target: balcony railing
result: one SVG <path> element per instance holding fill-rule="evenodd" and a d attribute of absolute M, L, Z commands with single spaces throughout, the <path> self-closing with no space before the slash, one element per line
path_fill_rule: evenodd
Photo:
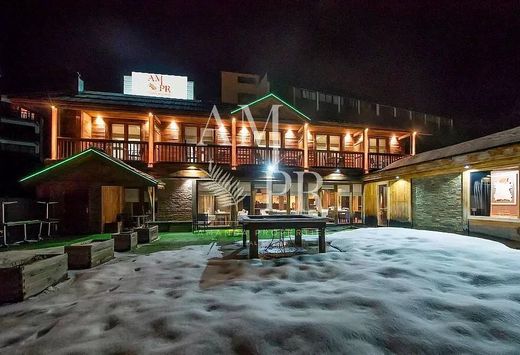
<path fill-rule="evenodd" d="M 180 163 L 208 163 L 212 161 L 218 164 L 232 164 L 232 151 L 231 146 L 189 144 L 166 142 L 155 142 L 154 155 L 155 162 Z M 116 158 L 126 161 L 136 161 L 147 162 L 148 156 L 148 142 L 142 141 L 138 142 L 130 141 L 77 138 L 63 138 L 58 138 L 58 159 L 64 159 L 91 147 L 101 149 Z M 277 149 L 261 147 L 237 146 L 236 151 L 237 165 L 262 165 L 277 161 L 282 166 L 304 167 L 304 151 L 300 149 L 286 148 Z M 309 166 L 317 168 L 343 168 L 364 169 L 364 152 L 313 151 L 309 150 Z M 405 156 L 403 154 L 369 153 L 368 162 L 369 169 L 381 169 Z"/>
<path fill-rule="evenodd" d="M 276 162 L 286 166 L 303 166 L 303 150 L 290 148 L 279 148 L 279 149 L 263 147 L 251 147 L 239 146 L 237 149 L 237 161 L 238 165 L 260 165 L 272 162 Z"/>
<path fill-rule="evenodd" d="M 309 151 L 309 165 L 316 167 L 343 168 L 354 168 L 363 169 L 363 152 L 352 152 L 330 151 Z"/>
<path fill-rule="evenodd" d="M 405 155 L 398 154 L 378 153 L 369 153 L 369 169 L 382 169 L 394 162 L 400 159 L 405 157 Z"/>
<path fill-rule="evenodd" d="M 118 159 L 126 161 L 146 161 L 148 150 L 148 143 L 140 141 L 131 141 L 109 140 L 97 139 L 75 138 L 58 138 L 58 158 L 61 159 L 71 156 L 92 147 L 100 149 L 104 151 L 108 154 Z"/>
<path fill-rule="evenodd" d="M 185 163 L 208 163 L 212 161 L 218 164 L 231 164 L 231 147 L 229 146 L 207 145 L 201 146 L 193 144 L 188 144 L 165 142 L 157 142 L 155 145 L 155 162 L 162 162 Z"/>

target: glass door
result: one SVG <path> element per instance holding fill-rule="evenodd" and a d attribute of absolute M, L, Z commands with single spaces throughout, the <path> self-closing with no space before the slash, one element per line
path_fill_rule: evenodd
<path fill-rule="evenodd" d="M 118 142 L 112 143 L 112 156 L 118 159 L 124 160 L 124 152 L 125 130 L 125 124 L 111 124 L 111 139 Z"/>

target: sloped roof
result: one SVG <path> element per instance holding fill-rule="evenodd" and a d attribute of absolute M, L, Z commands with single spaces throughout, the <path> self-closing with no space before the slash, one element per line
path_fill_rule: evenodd
<path fill-rule="evenodd" d="M 385 167 L 382 171 L 390 170 L 402 167 L 445 158 L 481 151 L 493 148 L 516 143 L 520 143 L 520 126 L 515 128 L 503 131 L 475 139 L 442 148 L 421 153 L 416 155 L 401 159 Z"/>
<path fill-rule="evenodd" d="M 283 106 L 287 108 L 293 112 L 299 117 L 305 119 L 309 121 L 312 119 L 301 111 L 296 108 L 288 103 L 277 95 L 273 93 L 268 94 L 249 103 L 250 104 L 243 105 L 231 111 L 231 115 L 241 111 L 247 107 L 251 107 L 257 105 L 261 103 L 270 101 L 274 100 L 280 102 Z"/>
<path fill-rule="evenodd" d="M 49 105 L 60 104 L 58 103 L 72 105 L 76 104 L 108 107 L 112 106 L 116 108 L 124 107 L 142 109 L 143 111 L 147 110 L 170 112 L 181 114 L 183 113 L 190 114 L 209 114 L 213 108 L 214 102 L 197 100 L 189 100 L 153 97 L 106 92 L 90 91 L 84 91 L 79 93 L 66 93 L 64 92 L 47 94 L 14 95 L 9 99 L 16 100 L 30 100 L 48 101 Z"/>
<path fill-rule="evenodd" d="M 101 150 L 96 148 L 89 148 L 79 153 L 33 173 L 21 179 L 20 182 L 29 184 L 44 181 L 59 181 L 65 175 L 69 175 L 73 171 L 75 175 L 69 178 L 73 180 L 77 180 L 79 175 L 88 175 L 90 179 L 94 179 L 99 182 L 111 181 L 111 183 L 118 182 L 126 182 L 131 181 L 143 186 L 155 186 L 162 185 L 161 181 L 156 179 L 152 176 L 141 171 L 113 157 Z M 101 169 L 93 169 L 88 164 L 95 160 L 100 161 L 103 165 L 123 173 L 116 175 L 106 176 Z"/>

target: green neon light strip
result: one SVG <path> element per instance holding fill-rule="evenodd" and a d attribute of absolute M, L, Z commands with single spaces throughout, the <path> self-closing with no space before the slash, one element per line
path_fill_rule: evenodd
<path fill-rule="evenodd" d="M 269 94 L 254 101 L 246 105 L 242 105 L 242 106 L 232 111 L 231 110 L 231 114 L 234 114 L 242 110 L 247 107 L 251 107 L 259 102 L 264 100 L 270 97 L 274 97 L 275 98 L 294 111 L 308 120 L 311 121 L 311 119 L 306 115 L 302 112 L 297 109 L 293 106 L 289 104 L 285 101 L 273 93 L 269 93 Z"/>
<path fill-rule="evenodd" d="M 100 156 L 113 162 L 132 173 L 149 181 L 155 184 L 159 182 L 150 179 L 145 176 L 138 174 L 134 170 L 130 169 L 124 164 L 114 159 L 108 158 L 96 150 L 91 148 L 90 148 L 76 155 L 70 157 L 57 163 L 43 169 L 21 179 L 19 182 L 23 182 L 48 171 L 65 164 L 82 156 L 90 152 L 93 152 Z"/>

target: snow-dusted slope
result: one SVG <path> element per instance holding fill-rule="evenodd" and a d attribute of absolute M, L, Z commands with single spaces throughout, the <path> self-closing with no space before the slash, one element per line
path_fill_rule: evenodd
<path fill-rule="evenodd" d="M 208 255 L 208 247 L 189 247 L 179 251 L 155 253 L 149 256 L 127 257 L 89 271 L 79 272 L 68 282 L 51 291 L 19 304 L 0 307 L 0 351 L 4 353 L 111 353 L 265 353 L 350 353 L 354 354 L 403 353 L 520 353 L 520 253 L 498 243 L 450 234 L 392 228 L 381 228 L 342 232 L 329 237 L 335 247 L 345 251 L 267 261 L 244 261 L 222 260 L 213 252 Z"/>

